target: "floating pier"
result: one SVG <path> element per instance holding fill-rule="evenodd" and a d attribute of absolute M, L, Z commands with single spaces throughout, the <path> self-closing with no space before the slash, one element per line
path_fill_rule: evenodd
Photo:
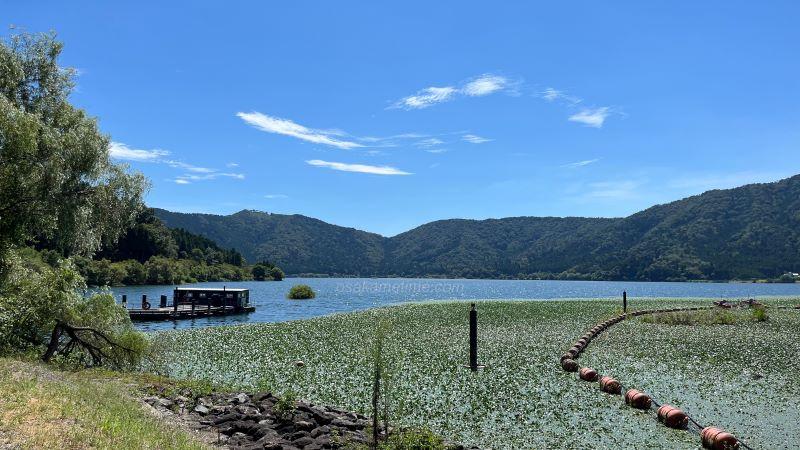
<path fill-rule="evenodd" d="M 249 304 L 249 289 L 229 289 L 224 288 L 176 288 L 173 292 L 172 304 L 168 304 L 166 295 L 161 295 L 158 307 L 151 305 L 146 295 L 142 295 L 140 308 L 128 308 L 127 295 L 122 295 L 122 304 L 128 311 L 131 321 L 151 321 L 178 320 L 251 313 L 255 311 L 256 307 Z"/>

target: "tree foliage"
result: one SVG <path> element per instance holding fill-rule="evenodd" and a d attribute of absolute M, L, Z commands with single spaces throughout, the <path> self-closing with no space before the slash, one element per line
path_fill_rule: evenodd
<path fill-rule="evenodd" d="M 96 120 L 69 103 L 68 98 L 74 86 L 74 70 L 59 67 L 57 61 L 63 47 L 53 34 L 19 34 L 0 42 L 0 161 L 0 252 L 5 252 L 13 246 L 35 239 L 47 241 L 64 254 L 90 254 L 106 243 L 113 243 L 134 219 L 141 206 L 146 183 L 142 175 L 128 173 L 124 166 L 113 164 L 109 157 L 109 138 L 98 130 Z"/>
<path fill-rule="evenodd" d="M 25 267 L 17 255 L 13 254 L 8 257 L 10 269 L 8 278 L 0 288 L 0 355 L 33 352 L 49 354 L 48 360 L 56 358 L 68 363 L 84 365 L 109 365 L 120 368 L 128 368 L 135 364 L 147 347 L 144 336 L 135 331 L 126 310 L 115 303 L 111 295 L 102 293 L 86 297 L 82 294 L 86 287 L 81 277 L 69 259 L 61 261 L 56 268 L 46 267 L 36 270 Z M 49 347 L 53 348 L 53 352 L 46 352 Z M 60 329 L 68 332 L 54 333 Z"/>

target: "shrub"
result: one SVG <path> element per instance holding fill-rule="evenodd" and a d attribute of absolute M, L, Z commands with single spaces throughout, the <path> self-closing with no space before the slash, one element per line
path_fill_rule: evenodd
<path fill-rule="evenodd" d="M 755 321 L 760 322 L 764 322 L 768 320 L 768 316 L 766 312 L 766 308 L 762 307 L 754 307 L 752 310 L 752 315 Z"/>
<path fill-rule="evenodd" d="M 287 298 L 292 299 L 313 299 L 316 295 L 310 286 L 303 284 L 292 286 L 289 292 Z"/>
<path fill-rule="evenodd" d="M 378 447 L 382 450 L 444 450 L 446 447 L 442 438 L 428 430 L 424 429 L 408 429 L 390 435 L 388 439 Z"/>
<path fill-rule="evenodd" d="M 284 273 L 280 268 L 276 267 L 272 267 L 270 270 L 270 275 L 274 281 L 282 281 L 284 277 Z"/>

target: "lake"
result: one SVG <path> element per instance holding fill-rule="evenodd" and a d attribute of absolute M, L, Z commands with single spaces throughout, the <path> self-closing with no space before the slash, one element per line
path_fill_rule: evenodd
<path fill-rule="evenodd" d="M 136 324 L 140 329 L 148 331 L 257 322 L 275 322 L 304 319 L 333 313 L 346 312 L 412 301 L 510 299 L 539 300 L 574 298 L 607 298 L 620 297 L 623 290 L 628 292 L 629 303 L 635 305 L 635 297 L 664 297 L 743 298 L 773 296 L 800 297 L 800 284 L 640 282 L 528 280 L 409 279 L 395 278 L 384 279 L 363 278 L 288 278 L 280 282 L 220 282 L 198 283 L 186 286 L 249 288 L 251 303 L 257 307 L 256 312 L 246 315 L 205 318 L 173 322 L 153 322 Z M 130 306 L 139 306 L 141 294 L 146 294 L 152 304 L 157 304 L 160 295 L 167 295 L 171 302 L 173 286 L 130 286 L 111 288 L 118 302 L 122 294 L 126 294 Z M 293 284 L 309 284 L 318 296 L 312 300 L 288 300 L 284 297 Z"/>

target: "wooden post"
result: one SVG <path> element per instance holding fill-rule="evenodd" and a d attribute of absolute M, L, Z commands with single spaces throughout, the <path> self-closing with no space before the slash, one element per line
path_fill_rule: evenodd
<path fill-rule="evenodd" d="M 623 312 L 626 313 L 627 313 L 627 292 L 625 291 L 623 291 Z"/>
<path fill-rule="evenodd" d="M 193 316 L 195 315 L 196 301 L 194 297 L 192 298 L 191 307 L 191 315 Z"/>
<path fill-rule="evenodd" d="M 127 309 L 127 295 L 124 295 L 123 293 L 121 303 L 122 301 L 122 307 Z"/>
<path fill-rule="evenodd" d="M 147 310 L 150 309 L 150 305 L 147 300 L 147 295 L 145 294 L 142 295 L 141 307 L 143 310 Z"/>
<path fill-rule="evenodd" d="M 472 303 L 469 315 L 470 328 L 469 333 L 469 366 L 472 371 L 477 371 L 478 367 L 477 356 L 477 311 L 474 303 Z"/>
<path fill-rule="evenodd" d="M 165 295 L 161 295 L 160 298 L 160 308 L 166 308 L 167 306 L 167 296 Z"/>
<path fill-rule="evenodd" d="M 177 314 L 178 308 L 179 298 L 177 290 L 176 290 L 174 295 L 173 298 L 173 311 L 176 316 Z"/>

